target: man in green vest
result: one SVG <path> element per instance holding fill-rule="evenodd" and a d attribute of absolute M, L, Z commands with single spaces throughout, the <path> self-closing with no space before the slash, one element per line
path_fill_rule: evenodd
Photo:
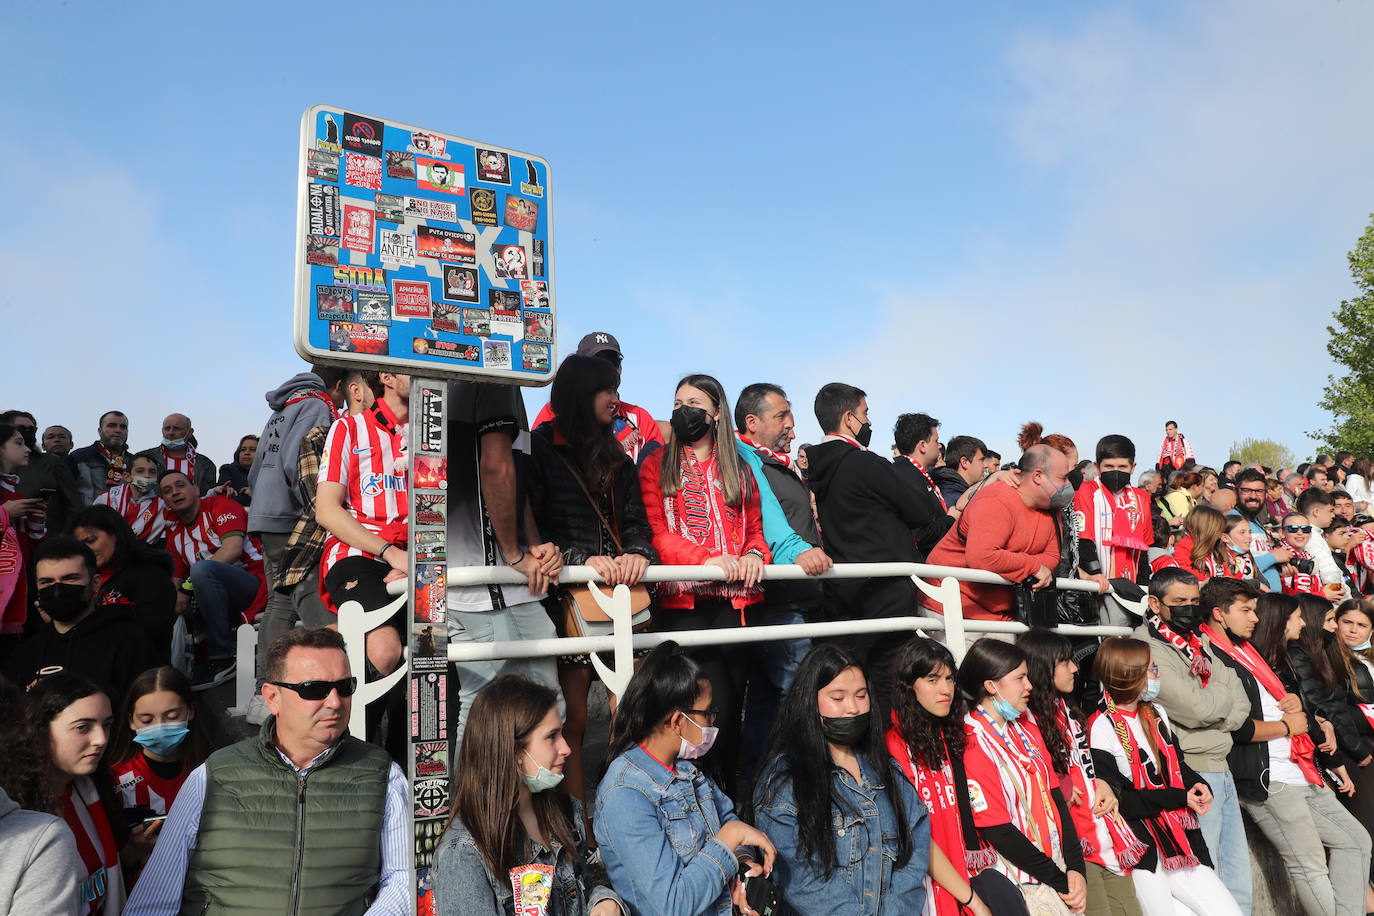
<path fill-rule="evenodd" d="M 218 751 L 188 775 L 167 817 L 153 853 L 126 908 L 125 916 L 162 916 L 226 912 L 247 916 L 402 915 L 409 912 L 407 860 L 407 782 L 402 772 L 382 750 L 347 735 L 355 679 L 351 675 L 342 636 L 328 628 L 296 628 L 274 641 L 268 652 L 262 697 L 270 713 L 257 736 Z"/>

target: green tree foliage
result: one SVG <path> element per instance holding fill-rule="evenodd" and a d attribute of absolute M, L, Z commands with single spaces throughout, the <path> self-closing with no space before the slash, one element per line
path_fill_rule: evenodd
<path fill-rule="evenodd" d="M 1330 376 L 1319 405 L 1331 414 L 1334 425 L 1308 434 L 1323 444 L 1323 450 L 1329 453 L 1345 450 L 1368 457 L 1374 457 L 1374 214 L 1371 222 L 1348 256 L 1352 276 L 1359 293 L 1355 297 L 1342 301 L 1334 313 L 1335 325 L 1326 326 L 1330 339 L 1326 347 L 1331 358 L 1347 372 L 1342 377 Z"/>
<path fill-rule="evenodd" d="M 1229 460 L 1239 461 L 1246 466 L 1257 463 L 1275 470 L 1281 467 L 1292 467 L 1297 463 L 1296 458 L 1289 448 L 1272 440 L 1264 439 L 1246 438 L 1232 443 Z"/>

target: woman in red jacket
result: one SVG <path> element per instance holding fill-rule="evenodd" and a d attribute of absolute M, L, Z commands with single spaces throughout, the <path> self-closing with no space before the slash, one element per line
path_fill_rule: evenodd
<path fill-rule="evenodd" d="M 737 454 L 730 409 L 719 381 L 708 375 L 689 375 L 678 383 L 667 446 L 645 459 L 640 472 L 641 489 L 655 547 L 663 564 L 713 566 L 724 570 L 725 581 L 666 582 L 661 585 L 654 625 L 659 632 L 744 626 L 744 609 L 762 600 L 761 579 L 770 557 L 763 533 L 758 491 L 754 479 Z M 748 667 L 740 663 L 741 647 L 709 646 L 689 652 L 710 678 L 720 732 L 715 755 L 721 787 L 732 796 L 740 720 Z"/>

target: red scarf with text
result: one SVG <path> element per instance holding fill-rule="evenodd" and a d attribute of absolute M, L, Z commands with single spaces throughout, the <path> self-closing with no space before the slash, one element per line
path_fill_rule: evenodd
<path fill-rule="evenodd" d="M 663 498 L 666 523 L 670 530 L 694 544 L 707 549 L 712 556 L 741 556 L 745 534 L 744 499 L 738 509 L 726 504 L 723 485 L 719 478 L 719 445 L 714 445 L 707 461 L 698 461 L 691 446 L 682 446 L 680 464 L 680 490 L 673 496 Z M 692 594 L 698 597 L 740 598 L 762 593 L 760 587 L 749 589 L 735 583 L 705 581 L 701 582 L 665 582 L 660 584 L 660 595 Z"/>
<path fill-rule="evenodd" d="M 1210 624 L 1204 624 L 1201 628 L 1208 636 L 1212 646 L 1237 662 L 1256 680 L 1261 688 L 1269 693 L 1276 701 L 1281 702 L 1288 694 L 1280 679 L 1249 642 L 1233 643 L 1226 634 L 1218 631 Z M 1292 733 L 1290 739 L 1290 757 L 1297 765 L 1309 783 L 1320 786 L 1324 783 L 1314 761 L 1315 745 L 1308 733 Z"/>
<path fill-rule="evenodd" d="M 1081 801 L 1069 809 L 1078 829 L 1080 843 L 1084 856 L 1100 865 L 1106 865 L 1097 844 L 1096 822 L 1099 818 L 1090 812 L 1096 798 L 1096 776 L 1087 737 L 1080 723 L 1070 712 L 1063 698 L 1056 700 L 1056 725 L 1064 736 L 1069 753 L 1071 782 L 1081 795 Z M 1106 827 L 1111 840 L 1112 851 L 1123 870 L 1128 874 L 1148 851 L 1148 847 L 1143 844 L 1117 812 L 1100 818 Z"/>

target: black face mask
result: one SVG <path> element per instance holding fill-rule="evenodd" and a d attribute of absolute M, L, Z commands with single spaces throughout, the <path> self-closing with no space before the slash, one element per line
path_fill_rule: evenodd
<path fill-rule="evenodd" d="M 1084 481 L 1084 476 L 1082 471 L 1076 468 L 1069 471 L 1067 475 L 1067 479 L 1073 490 L 1077 491 Z"/>
<path fill-rule="evenodd" d="M 821 727 L 823 735 L 828 742 L 844 746 L 856 746 L 868 737 L 870 713 L 863 713 L 852 717 L 821 717 Z"/>
<path fill-rule="evenodd" d="M 1195 633 L 1203 623 L 1201 604 L 1186 604 L 1182 605 L 1168 606 L 1170 616 L 1169 623 L 1170 628 L 1180 633 Z"/>
<path fill-rule="evenodd" d="M 855 436 L 856 441 L 865 448 L 869 447 L 872 437 L 872 423 L 864 422 Z"/>
<path fill-rule="evenodd" d="M 683 444 L 699 441 L 711 430 L 711 423 L 704 408 L 686 405 L 681 405 L 672 412 L 670 423 L 673 432 Z"/>
<path fill-rule="evenodd" d="M 54 621 L 65 623 L 75 619 L 88 609 L 89 603 L 88 585 L 58 582 L 39 589 L 36 596 L 38 606 Z"/>
<path fill-rule="evenodd" d="M 1101 472 L 1099 478 L 1103 486 L 1113 493 L 1118 493 L 1130 485 L 1130 475 L 1128 471 L 1113 470 Z"/>

